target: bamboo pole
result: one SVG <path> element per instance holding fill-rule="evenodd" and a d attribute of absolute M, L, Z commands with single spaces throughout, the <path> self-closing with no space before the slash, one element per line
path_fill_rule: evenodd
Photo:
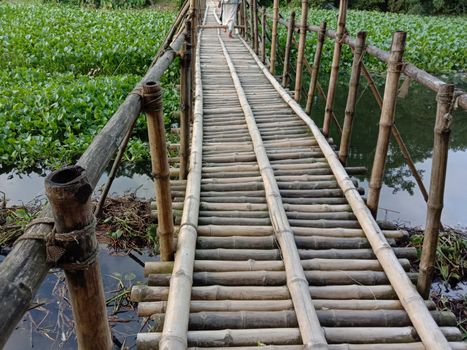
<path fill-rule="evenodd" d="M 187 34 L 181 60 L 180 85 L 181 94 L 180 129 L 180 148 L 179 152 L 180 158 L 180 165 L 179 167 L 180 171 L 179 178 L 182 180 L 186 179 L 188 174 L 189 152 L 190 123 L 191 111 L 191 84 L 191 36 L 191 21 L 185 21 L 185 30 Z"/>
<path fill-rule="evenodd" d="M 322 150 L 345 196 L 367 237 L 374 253 L 381 264 L 387 276 L 410 318 L 417 332 L 427 349 L 431 350 L 438 349 L 450 349 L 446 338 L 431 316 L 423 300 L 414 287 L 398 261 L 395 253 L 396 249 L 390 247 L 368 208 L 352 183 L 334 151 L 316 125 L 301 108 L 299 104 L 294 101 L 262 64 L 260 61 L 248 47 L 244 41 L 244 46 L 249 50 L 266 77 L 294 111 L 309 127 Z"/>
<path fill-rule="evenodd" d="M 260 311 L 252 310 L 248 312 L 227 310 L 229 311 L 203 311 L 190 314 L 189 323 L 190 331 L 203 330 L 239 329 L 270 328 L 288 328 L 297 327 L 297 320 L 294 310 L 288 310 Z M 401 310 L 318 310 L 317 313 L 321 324 L 325 327 L 398 327 L 411 326 L 410 320 L 405 312 Z M 454 314 L 449 311 L 432 311 L 431 313 L 434 319 L 442 326 L 456 326 L 456 320 Z M 150 315 L 152 319 L 162 322 L 165 316 L 162 313 Z"/>
<path fill-rule="evenodd" d="M 243 30 L 243 35 L 246 41 L 247 39 L 248 41 L 248 27 L 249 29 L 248 22 L 247 10 L 246 5 L 247 1 L 245 0 L 246 1 L 242 1 L 242 22 L 244 27 Z"/>
<path fill-rule="evenodd" d="M 410 170 L 412 175 L 415 179 L 426 203 L 428 200 L 428 193 L 426 189 L 422 179 L 416 168 L 411 156 L 402 138 L 396 124 L 393 124 L 393 126 L 391 129 L 392 135 L 395 139 Z M 380 108 L 382 107 L 383 100 L 375 84 L 373 79 L 364 64 L 362 64 L 361 68 L 373 94 Z"/>
<path fill-rule="evenodd" d="M 374 218 L 376 218 L 381 187 L 383 182 L 384 170 L 388 149 L 391 129 L 394 122 L 398 85 L 401 71 L 402 62 L 402 58 L 405 46 L 406 32 L 394 32 L 391 48 L 391 58 L 388 63 L 387 75 L 386 80 L 383 103 L 381 113 L 378 137 L 373 165 L 369 183 L 369 188 L 367 204 Z"/>
<path fill-rule="evenodd" d="M 271 73 L 271 74 L 275 75 L 276 56 L 278 35 L 277 28 L 278 30 L 279 10 L 279 0 L 274 0 L 273 3 L 273 17 L 272 30 L 270 54 L 270 65 L 269 69 Z"/>
<path fill-rule="evenodd" d="M 345 111 L 345 116 L 344 120 L 339 152 L 339 158 L 342 164 L 346 164 L 350 146 L 351 135 L 357 97 L 361 68 L 361 63 L 363 59 L 365 44 L 366 32 L 359 32 L 357 35 L 357 41 L 355 47 L 353 58 L 349 87 Z"/>
<path fill-rule="evenodd" d="M 135 120 L 122 142 L 119 148 L 115 159 L 108 177 L 108 179 L 104 188 L 94 211 L 94 216 L 99 217 L 103 208 L 106 199 L 116 175 L 119 165 L 126 149 L 128 143 L 130 139 L 136 120 Z"/>
<path fill-rule="evenodd" d="M 430 192 L 428 202 L 427 215 L 422 252 L 420 263 L 420 274 L 417 286 L 418 290 L 423 297 L 428 298 L 435 267 L 437 243 L 441 224 L 440 220 L 443 207 L 443 202 L 449 145 L 450 129 L 453 118 L 451 114 L 453 101 L 454 85 L 448 84 L 440 86 L 437 96 L 437 106 L 436 119 L 434 131 L 434 141 L 432 166 L 430 182 Z"/>
<path fill-rule="evenodd" d="M 173 242 L 173 236 L 174 230 L 173 223 L 171 199 L 170 176 L 170 169 L 167 156 L 165 132 L 162 109 L 162 92 L 159 84 L 152 82 L 148 82 L 143 87 L 144 108 L 147 118 L 149 143 L 150 147 L 152 171 L 154 179 L 154 183 L 158 210 L 158 223 L 157 232 L 159 239 L 161 261 L 168 261 L 173 260 L 174 249 Z"/>
<path fill-rule="evenodd" d="M 306 43 L 307 30 L 308 10 L 308 0 L 302 0 L 301 15 L 301 21 L 299 33 L 300 33 L 299 44 L 297 55 L 296 75 L 295 80 L 295 86 L 294 99 L 299 103 L 301 96 L 302 83 L 303 71 L 303 62 L 305 53 Z"/>
<path fill-rule="evenodd" d="M 77 166 L 63 168 L 52 173 L 45 179 L 45 188 L 48 199 L 51 206 L 55 222 L 55 247 L 63 250 L 65 255 L 58 261 L 64 267 L 68 292 L 69 292 L 74 317 L 78 348 L 83 350 L 100 349 L 112 349 L 112 343 L 110 329 L 108 324 L 104 293 L 97 255 L 99 249 L 95 233 L 95 220 L 92 210 L 91 198 L 92 188 L 87 179 L 85 170 Z"/>
<path fill-rule="evenodd" d="M 252 2 L 252 7 L 253 33 L 253 45 L 255 53 L 258 54 L 259 52 L 259 45 L 258 38 L 259 40 L 258 27 L 258 11 L 257 0 L 251 0 Z"/>
<path fill-rule="evenodd" d="M 266 15 L 266 8 L 264 7 L 262 7 L 261 18 L 262 31 L 261 32 L 261 58 L 264 65 L 266 62 Z"/>
<path fill-rule="evenodd" d="M 317 86 L 319 71 L 321 62 L 322 52 L 323 47 L 325 38 L 326 28 L 326 22 L 321 22 L 320 27 L 317 38 L 317 44 L 312 67 L 310 82 L 307 99 L 306 106 L 306 113 L 310 114 L 312 109 L 313 103 L 314 94 Z"/>
<path fill-rule="evenodd" d="M 297 315 L 298 322 L 305 348 L 314 349 L 327 349 L 327 343 L 320 325 L 308 291 L 308 283 L 305 277 L 303 269 L 300 263 L 300 258 L 294 241 L 293 234 L 287 219 L 277 184 L 274 178 L 274 174 L 264 147 L 261 136 L 255 121 L 253 113 L 247 101 L 246 96 L 228 52 L 220 36 L 217 36 L 222 47 L 234 84 L 246 121 L 253 144 L 261 175 L 264 182 L 266 197 L 273 227 L 282 252 L 286 274 L 287 285 L 290 291 L 291 295 Z"/>
<path fill-rule="evenodd" d="M 253 346 L 259 343 L 266 343 L 272 345 L 284 345 L 299 344 L 301 340 L 300 330 L 296 328 L 260 328 L 256 329 L 247 329 L 243 330 L 237 329 L 190 331 L 188 334 L 188 346 L 209 347 L 213 344 L 226 347 L 235 346 Z M 393 327 L 389 328 L 381 327 L 359 327 L 357 332 L 354 327 L 322 327 L 330 343 L 335 343 L 334 347 L 343 343 L 345 345 L 340 350 L 348 349 L 347 343 L 368 344 L 373 343 L 372 346 L 365 349 L 379 349 L 378 343 L 390 343 L 393 339 L 397 339 L 398 343 L 411 343 L 418 340 L 414 327 L 408 326 L 406 327 Z M 139 333 L 137 337 L 138 349 L 145 350 L 158 348 L 154 346 L 160 338 L 160 333 Z M 462 341 L 462 336 L 459 330 L 455 327 L 442 327 L 442 336 L 454 341 Z M 446 349 L 450 349 L 448 342 L 446 342 Z M 426 349 L 429 349 L 425 343 Z"/>
<path fill-rule="evenodd" d="M 192 300 L 190 304 L 190 312 L 215 311 L 270 311 L 293 310 L 293 303 L 289 298 L 282 300 Z M 353 299 L 335 300 L 331 299 L 327 300 L 323 299 L 320 300 L 314 299 L 313 304 L 317 310 L 401 310 L 402 306 L 399 300 L 367 300 Z M 164 301 L 155 301 L 151 302 L 139 302 L 137 312 L 139 317 L 148 317 L 157 313 L 165 313 L 167 303 Z M 432 300 L 426 302 L 427 307 L 431 310 L 437 309 Z"/>
<path fill-rule="evenodd" d="M 159 349 L 170 350 L 184 350 L 187 346 L 188 319 L 191 296 L 192 278 L 195 254 L 200 196 L 200 185 L 202 164 L 203 124 L 203 95 L 200 64 L 200 41 L 203 32 L 202 28 L 196 42 L 195 68 L 194 72 L 195 78 L 194 82 L 195 90 L 194 119 L 193 126 L 192 147 L 190 161 L 190 170 L 187 181 L 187 190 L 185 195 L 184 210 L 178 238 L 177 250 L 168 298 L 167 311 L 162 334 L 159 344 Z M 209 6 L 207 6 L 204 18 L 206 18 Z"/>
<path fill-rule="evenodd" d="M 289 75 L 290 59 L 292 44 L 292 36 L 294 35 L 295 19 L 295 11 L 291 11 L 287 27 L 287 38 L 284 56 L 284 62 L 282 80 L 282 85 L 286 88 L 289 84 Z"/>
<path fill-rule="evenodd" d="M 329 82 L 323 125 L 323 135 L 328 136 L 329 134 L 330 124 L 332 117 L 334 100 L 335 96 L 335 92 L 338 80 L 338 75 L 339 65 L 344 35 L 345 37 L 345 28 L 348 0 L 340 0 L 339 12 L 338 19 L 338 25 L 337 29 L 332 62 L 331 67 L 331 72 Z"/>

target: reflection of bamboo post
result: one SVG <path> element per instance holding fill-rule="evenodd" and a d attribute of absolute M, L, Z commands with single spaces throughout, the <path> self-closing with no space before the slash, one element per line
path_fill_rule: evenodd
<path fill-rule="evenodd" d="M 345 114 L 339 152 L 339 158 L 342 164 L 346 164 L 350 146 L 350 142 L 354 115 L 361 69 L 361 63 L 363 58 L 365 45 L 366 32 L 359 32 L 357 36 L 353 58 L 352 67 L 346 106 L 345 110 Z"/>
<path fill-rule="evenodd" d="M 262 25 L 262 29 L 261 46 L 261 57 L 263 64 L 266 63 L 266 18 L 266 9 L 264 6 L 262 9 L 262 22 L 261 20 Z"/>
<path fill-rule="evenodd" d="M 302 0 L 301 16 L 300 33 L 299 46 L 297 56 L 296 74 L 294 99 L 299 102 L 300 101 L 302 84 L 303 62 L 305 51 L 307 30 L 308 8 L 308 0 Z"/>
<path fill-rule="evenodd" d="M 55 251 L 64 250 L 65 254 L 59 262 L 64 267 L 68 291 L 70 295 L 79 349 L 111 349 L 112 345 L 110 329 L 108 323 L 103 286 L 97 257 L 98 245 L 94 228 L 95 221 L 92 210 L 91 198 L 92 188 L 88 181 L 85 170 L 78 166 L 74 166 L 61 169 L 50 174 L 45 181 L 46 193 L 53 212 L 55 224 L 55 247 Z M 84 262 L 78 267 L 76 262 Z"/>
<path fill-rule="evenodd" d="M 157 83 L 149 82 L 143 86 L 144 100 L 144 109 L 147 117 L 148 131 L 153 176 L 155 181 L 156 199 L 158 211 L 158 233 L 160 248 L 161 261 L 169 261 L 173 260 L 173 235 L 174 231 L 172 213 L 171 193 L 170 184 L 170 170 L 167 156 L 165 130 L 163 119 L 162 106 L 162 92 L 160 87 Z"/>
<path fill-rule="evenodd" d="M 448 84 L 440 86 L 437 96 L 437 111 L 434 132 L 434 141 L 432 167 L 431 175 L 426 224 L 420 266 L 420 272 L 417 285 L 418 290 L 424 298 L 428 298 L 433 275 L 436 256 L 436 251 L 440 226 L 440 220 L 442 211 L 449 144 L 450 131 L 450 125 L 452 121 L 451 110 L 454 89 L 454 85 Z"/>
<path fill-rule="evenodd" d="M 428 194 L 421 177 L 417 170 L 408 150 L 402 138 L 396 125 L 394 124 L 392 128 L 392 134 L 398 144 L 404 158 L 410 170 L 412 175 L 415 179 L 426 203 L 428 200 Z M 362 64 L 362 70 L 370 88 L 380 108 L 382 107 L 382 98 L 370 74 L 366 68 L 364 64 Z"/>
<path fill-rule="evenodd" d="M 394 121 L 398 84 L 402 66 L 402 58 L 405 46 L 406 32 L 396 32 L 393 36 L 389 61 L 388 62 L 387 74 L 383 101 L 380 120 L 378 137 L 369 185 L 369 190 L 367 204 L 373 216 L 376 217 L 381 187 L 382 187 L 385 163 L 388 149 L 391 130 Z"/>
<path fill-rule="evenodd" d="M 191 107 L 191 45 L 190 41 L 191 37 L 191 21 L 186 21 L 186 33 L 187 33 L 185 46 L 183 52 L 181 61 L 180 84 L 181 99 L 180 124 L 180 149 L 179 153 L 180 157 L 180 172 L 179 176 L 180 180 L 186 179 L 188 172 L 189 146 L 190 127 Z"/>
<path fill-rule="evenodd" d="M 323 48 L 325 38 L 326 26 L 326 22 L 322 22 L 318 33 L 317 44 L 311 75 L 310 82 L 306 106 L 306 113 L 309 114 L 311 113 L 313 103 L 313 99 L 317 83 Z"/>
<path fill-rule="evenodd" d="M 276 74 L 275 73 L 276 54 L 277 38 L 277 31 L 279 16 L 279 0 L 274 0 L 273 5 L 273 18 L 272 29 L 271 46 L 270 61 L 270 65 L 269 69 L 272 75 Z"/>
<path fill-rule="evenodd" d="M 341 53 L 345 30 L 346 17 L 347 7 L 347 0 L 340 0 L 340 3 L 338 19 L 338 29 L 337 27 L 335 42 L 330 76 L 325 110 L 325 114 L 323 124 L 323 135 L 328 136 L 329 132 L 330 124 L 332 116 L 335 93 L 338 77 L 339 64 Z"/>
<path fill-rule="evenodd" d="M 286 44 L 284 56 L 284 62 L 282 80 L 282 86 L 287 87 L 289 83 L 289 76 L 290 56 L 292 44 L 292 39 L 294 31 L 295 25 L 295 11 L 292 11 L 289 18 L 288 25 L 287 39 Z"/>

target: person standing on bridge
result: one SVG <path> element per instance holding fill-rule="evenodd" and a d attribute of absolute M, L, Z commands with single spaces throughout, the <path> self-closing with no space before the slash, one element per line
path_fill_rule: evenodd
<path fill-rule="evenodd" d="M 222 25 L 227 26 L 227 30 L 229 34 L 229 38 L 233 38 L 232 32 L 236 23 L 237 13 L 241 0 L 221 0 L 222 10 Z"/>

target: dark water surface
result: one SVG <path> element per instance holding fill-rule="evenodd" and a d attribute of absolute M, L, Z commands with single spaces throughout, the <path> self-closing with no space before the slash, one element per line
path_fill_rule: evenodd
<path fill-rule="evenodd" d="M 50 272 L 42 284 L 33 301 L 33 306 L 36 302 L 39 306 L 24 315 L 6 344 L 3 350 L 44 349 L 76 349 L 77 345 L 73 329 L 73 318 L 66 291 L 63 271 Z M 127 255 L 111 254 L 105 245 L 101 245 L 99 256 L 99 263 L 103 279 L 105 295 L 107 300 L 124 292 L 121 284 L 129 291 L 130 286 L 139 283 L 144 283 L 145 279 L 141 265 Z M 110 305 L 107 309 L 113 336 L 121 342 L 134 347 L 136 340 L 136 334 L 145 326 L 130 305 L 123 301 L 121 308 L 116 312 Z M 141 253 L 133 252 L 136 257 L 145 262 L 159 259 L 147 251 Z M 0 263 L 5 257 L 0 255 Z"/>

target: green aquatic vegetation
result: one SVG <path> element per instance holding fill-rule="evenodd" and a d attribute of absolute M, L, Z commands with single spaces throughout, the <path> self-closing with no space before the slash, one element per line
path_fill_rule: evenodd
<path fill-rule="evenodd" d="M 0 43 L 1 49 L 0 64 L 1 69 L 21 67 L 39 68 L 48 72 L 69 72 L 86 75 L 144 74 L 152 58 L 173 21 L 175 13 L 145 10 L 137 11 L 110 11 L 86 9 L 75 7 L 44 5 L 39 6 L 11 5 L 0 5 Z"/>
<path fill-rule="evenodd" d="M 436 260 L 435 267 L 437 273 L 443 281 L 454 283 L 465 279 L 467 272 L 467 240 L 464 233 L 453 230 L 449 230 L 440 233 L 436 253 Z M 423 234 L 413 234 L 410 238 L 410 244 L 415 247 L 416 247 L 420 256 L 423 243 Z"/>
<path fill-rule="evenodd" d="M 13 168 L 20 171 L 32 167 L 42 166 L 54 168 L 73 162 L 82 154 L 94 137 L 111 117 L 148 68 L 153 56 L 162 42 L 173 21 L 174 13 L 150 10 L 140 11 L 110 11 L 51 5 L 18 5 L 0 4 L 0 172 Z M 178 107 L 178 94 L 174 83 L 178 81 L 178 66 L 173 64 L 163 77 L 161 82 L 163 86 L 167 128 L 171 124 L 172 114 Z M 138 119 L 133 138 L 129 144 L 126 159 L 133 161 L 145 160 L 149 157 L 144 117 Z"/>
<path fill-rule="evenodd" d="M 355 38 L 358 31 L 364 30 L 368 32 L 367 43 L 384 50 L 389 50 L 393 32 L 400 30 L 407 31 L 407 41 L 404 59 L 431 73 L 436 73 L 466 70 L 467 66 L 465 46 L 467 41 L 467 34 L 464 29 L 466 16 L 450 17 L 409 15 L 368 11 L 349 10 L 347 18 L 346 28 L 351 36 Z M 328 29 L 335 30 L 337 21 L 337 10 L 311 9 L 309 13 L 309 23 L 319 25 L 322 21 L 326 21 Z M 324 46 L 322 63 L 323 69 L 328 70 L 332 59 L 333 41 L 327 39 Z M 308 33 L 307 57 L 312 63 L 316 44 L 316 33 Z M 386 67 L 375 59 L 367 56 L 365 60 L 371 70 L 384 71 Z M 342 62 L 350 68 L 352 55 L 349 49 L 344 49 Z M 279 33 L 281 42 L 285 45 L 286 37 L 286 31 L 282 29 Z M 289 15 L 291 8 L 282 8 L 281 13 L 286 19 Z M 297 13 L 296 24 L 300 22 L 300 8 L 295 8 Z"/>

